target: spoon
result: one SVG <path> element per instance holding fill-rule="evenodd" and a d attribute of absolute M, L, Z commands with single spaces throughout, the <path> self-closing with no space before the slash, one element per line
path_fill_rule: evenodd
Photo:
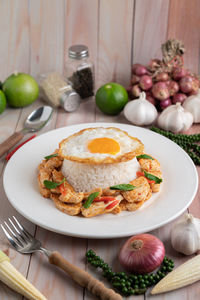
<path fill-rule="evenodd" d="M 7 139 L 2 143 L 0 145 L 0 157 L 4 154 L 10 149 L 14 146 L 23 138 L 26 133 L 39 131 L 41 129 L 45 126 L 52 116 L 53 112 L 53 108 L 50 106 L 41 106 L 33 111 L 27 118 L 25 121 L 23 129 L 13 134 Z"/>

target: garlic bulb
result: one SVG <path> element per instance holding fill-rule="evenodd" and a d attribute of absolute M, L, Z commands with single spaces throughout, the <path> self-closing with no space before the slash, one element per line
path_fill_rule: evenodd
<path fill-rule="evenodd" d="M 184 131 L 190 128 L 193 123 L 193 115 L 188 111 L 183 108 L 180 103 L 176 103 L 175 105 L 172 105 L 163 110 L 163 111 L 158 118 L 158 126 L 163 129 L 169 131 L 173 131 L 171 132 L 177 133 L 181 131 Z"/>
<path fill-rule="evenodd" d="M 139 99 L 136 99 L 127 103 L 124 109 L 124 115 L 128 121 L 129 120 L 132 123 L 136 125 L 149 125 L 153 123 L 157 117 L 158 114 L 156 109 L 153 104 L 151 104 L 147 99 L 146 101 L 146 96 L 145 92 L 142 92 L 140 95 Z"/>
<path fill-rule="evenodd" d="M 194 95 L 190 96 L 184 101 L 183 106 L 186 110 L 187 110 L 192 113 L 194 119 L 194 123 L 199 123 L 200 121 L 200 89 L 197 95 Z"/>
<path fill-rule="evenodd" d="M 173 248 L 177 251 L 182 253 L 186 255 L 190 255 L 195 253 L 196 251 L 200 249 L 200 220 L 196 218 L 194 218 L 191 214 L 187 214 L 184 216 L 184 220 L 183 220 L 179 222 L 174 225 L 171 231 L 171 243 Z"/>

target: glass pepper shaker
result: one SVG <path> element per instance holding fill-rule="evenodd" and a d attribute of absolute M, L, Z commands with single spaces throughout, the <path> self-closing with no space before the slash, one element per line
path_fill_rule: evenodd
<path fill-rule="evenodd" d="M 87 98 L 94 95 L 94 64 L 90 61 L 88 47 L 84 45 L 72 45 L 68 50 L 68 57 L 66 61 L 64 73 L 65 79 L 66 80 L 71 84 L 73 88 L 80 96 L 83 99 Z"/>

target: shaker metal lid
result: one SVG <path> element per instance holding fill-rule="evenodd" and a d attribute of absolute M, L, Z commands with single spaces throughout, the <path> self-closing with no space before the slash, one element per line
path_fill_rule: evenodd
<path fill-rule="evenodd" d="M 78 107 L 81 101 L 81 99 L 78 93 L 77 93 L 73 90 L 69 91 L 68 91 L 63 94 L 60 99 L 60 103 L 61 107 L 63 107 L 67 112 L 71 112 L 76 110 Z"/>
<path fill-rule="evenodd" d="M 76 58 L 80 59 L 81 58 L 88 57 L 89 55 L 88 47 L 84 45 L 75 45 L 71 46 L 68 50 L 68 54 L 70 58 Z"/>

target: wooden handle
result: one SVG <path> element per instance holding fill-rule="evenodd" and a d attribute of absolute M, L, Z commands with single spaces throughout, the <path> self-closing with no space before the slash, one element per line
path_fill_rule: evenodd
<path fill-rule="evenodd" d="M 4 154 L 10 149 L 14 146 L 22 139 L 24 135 L 20 132 L 16 132 L 13 134 L 6 140 L 2 143 L 0 145 L 0 157 Z"/>
<path fill-rule="evenodd" d="M 63 270 L 75 281 L 80 285 L 83 287 L 87 288 L 91 293 L 99 297 L 103 300 L 122 300 L 122 297 L 118 294 L 114 292 L 114 290 L 106 288 L 103 283 L 102 283 L 90 275 L 90 274 L 83 270 L 77 267 L 70 263 L 62 257 L 60 253 L 56 252 L 54 252 L 50 255 L 49 260 L 49 262 L 57 266 Z"/>

